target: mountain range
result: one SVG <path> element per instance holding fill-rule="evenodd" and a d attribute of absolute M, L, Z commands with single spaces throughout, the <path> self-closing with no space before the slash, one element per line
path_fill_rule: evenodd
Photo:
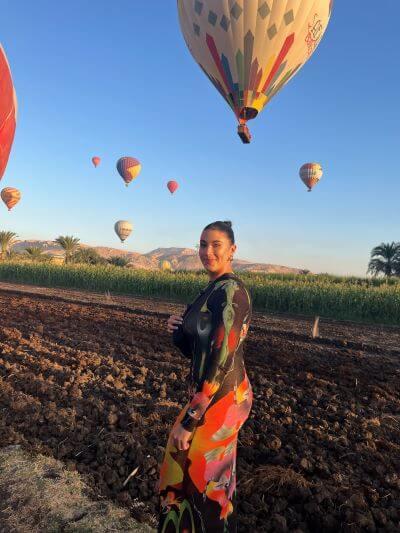
<path fill-rule="evenodd" d="M 119 256 L 129 257 L 129 267 L 139 269 L 154 270 L 158 269 L 161 261 L 165 260 L 169 261 L 174 270 L 201 270 L 203 267 L 198 256 L 197 250 L 189 248 L 180 248 L 176 247 L 164 248 L 158 248 L 147 253 L 143 254 L 136 252 L 122 250 L 109 247 L 97 246 L 89 246 L 81 243 L 81 248 L 92 248 L 96 250 L 101 257 L 108 258 Z M 300 274 L 305 272 L 300 269 L 279 265 L 263 263 L 256 263 L 249 261 L 238 259 L 234 259 L 233 264 L 233 269 L 239 271 L 246 271 L 264 273 L 291 273 Z M 26 240 L 17 242 L 13 246 L 13 250 L 22 254 L 27 247 L 37 247 L 42 249 L 46 253 L 54 257 L 63 257 L 63 249 L 53 241 L 39 240 Z"/>

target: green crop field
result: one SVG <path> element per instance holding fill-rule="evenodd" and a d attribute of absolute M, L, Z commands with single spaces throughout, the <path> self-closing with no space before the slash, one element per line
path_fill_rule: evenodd
<path fill-rule="evenodd" d="M 251 292 L 254 308 L 259 311 L 308 315 L 318 315 L 323 317 L 372 323 L 400 325 L 400 280 L 395 278 L 387 280 L 323 275 L 293 275 L 238 273 Z M 99 292 L 108 292 L 115 294 L 164 298 L 182 302 L 190 302 L 209 281 L 205 273 L 181 271 L 177 272 L 169 272 L 136 270 L 111 266 L 65 265 L 13 262 L 0 262 L 0 281 L 31 284 L 49 287 L 71 288 Z"/>

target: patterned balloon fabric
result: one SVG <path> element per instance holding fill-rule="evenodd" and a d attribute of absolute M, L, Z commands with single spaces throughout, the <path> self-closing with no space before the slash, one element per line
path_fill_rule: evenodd
<path fill-rule="evenodd" d="M 121 242 L 124 242 L 130 235 L 133 229 L 133 226 L 131 222 L 124 220 L 120 220 L 115 223 L 114 228 L 115 231 L 119 238 L 120 238 Z"/>
<path fill-rule="evenodd" d="M 193 57 L 233 110 L 241 126 L 248 120 L 254 118 L 309 59 L 319 44 L 328 25 L 334 0 L 178 0 L 178 8 L 181 27 L 186 43 Z"/>
<path fill-rule="evenodd" d="M 308 192 L 311 192 L 312 188 L 317 184 L 323 175 L 323 171 L 321 165 L 318 163 L 305 163 L 300 169 L 300 177 L 303 182 L 308 188 Z"/>
<path fill-rule="evenodd" d="M 14 137 L 16 127 L 17 101 L 9 66 L 4 50 L 0 44 L 0 179 L 2 178 L 6 168 Z"/>
<path fill-rule="evenodd" d="M 135 158 L 131 157 L 121 157 L 117 162 L 117 169 L 120 175 L 125 182 L 126 186 L 138 176 L 141 171 L 141 165 L 139 161 Z"/>
<path fill-rule="evenodd" d="M 3 189 L 2 190 L 0 194 L 1 198 L 6 205 L 9 211 L 20 201 L 21 197 L 21 193 L 18 189 L 11 187 L 7 187 Z"/>

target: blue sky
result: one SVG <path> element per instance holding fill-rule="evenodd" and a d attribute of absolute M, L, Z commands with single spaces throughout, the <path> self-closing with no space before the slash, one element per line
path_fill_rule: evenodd
<path fill-rule="evenodd" d="M 19 116 L 15 141 L 2 186 L 20 187 L 24 198 L 11 212 L 2 209 L 0 227 L 17 232 L 20 238 L 52 239 L 65 234 L 77 236 L 84 243 L 122 248 L 112 229 L 117 219 L 131 219 L 135 230 L 123 248 L 144 253 L 161 246 L 194 247 L 205 224 L 216 219 L 232 219 L 235 228 L 240 258 L 342 274 L 365 274 L 371 248 L 383 241 L 400 240 L 399 175 L 400 123 L 398 53 L 397 37 L 400 2 L 385 0 L 386 9 L 367 8 L 364 0 L 336 1 L 330 25 L 315 55 L 251 125 L 253 144 L 243 146 L 237 136 L 234 114 L 191 58 L 179 30 L 175 0 L 140 1 L 136 0 L 71 0 L 62 3 L 51 0 L 2 0 L 2 26 L 0 38 L 10 61 L 19 103 Z M 115 169 L 116 160 L 124 154 L 139 158 L 144 166 L 141 174 L 126 190 Z M 298 178 L 298 168 L 307 161 L 320 161 L 325 175 L 310 195 Z M 181 183 L 178 191 L 172 197 L 165 186 L 171 178 Z M 94 154 L 102 157 L 102 165 L 95 170 L 90 160 Z"/>

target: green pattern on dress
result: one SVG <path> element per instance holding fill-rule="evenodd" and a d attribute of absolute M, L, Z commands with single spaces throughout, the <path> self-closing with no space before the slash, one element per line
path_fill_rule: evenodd
<path fill-rule="evenodd" d="M 195 527 L 193 513 L 190 504 L 188 500 L 184 500 L 179 504 L 179 508 L 178 513 L 174 510 L 169 511 L 164 523 L 161 533 L 164 533 L 169 525 L 172 523 L 175 527 L 175 533 L 181 533 L 181 526 L 184 515 L 185 509 L 190 516 L 191 527 L 190 531 L 194 533 L 195 531 Z"/>
<path fill-rule="evenodd" d="M 228 356 L 228 340 L 230 331 L 234 323 L 235 314 L 234 309 L 235 304 L 233 302 L 235 292 L 240 289 L 236 281 L 232 280 L 223 280 L 215 284 L 215 287 L 206 300 L 201 308 L 201 312 L 211 312 L 208 306 L 208 301 L 213 292 L 222 287 L 226 294 L 226 302 L 224 305 L 222 316 L 225 333 L 218 359 L 218 366 L 219 368 L 224 365 Z M 200 378 L 202 380 L 205 361 L 205 355 L 203 353 L 199 372 Z"/>

